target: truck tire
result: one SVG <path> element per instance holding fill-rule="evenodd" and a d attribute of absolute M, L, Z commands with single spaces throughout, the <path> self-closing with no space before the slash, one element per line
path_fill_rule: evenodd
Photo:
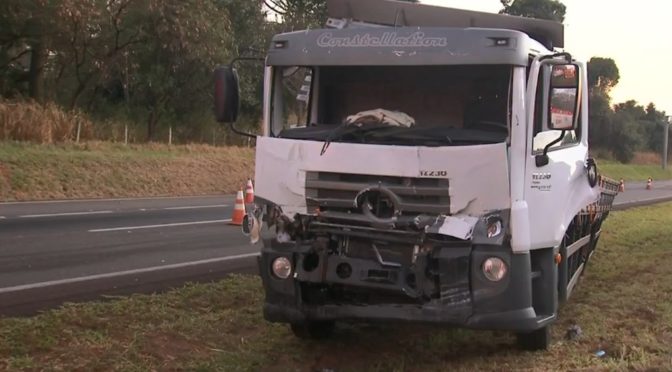
<path fill-rule="evenodd" d="M 304 323 L 291 324 L 290 327 L 292 331 L 297 338 L 303 339 L 316 340 L 329 338 L 333 332 L 336 324 L 332 321 L 308 321 Z"/>
<path fill-rule="evenodd" d="M 550 325 L 545 326 L 532 332 L 526 333 L 517 333 L 517 342 L 519 347 L 524 350 L 531 351 L 547 350 L 550 345 L 551 338 Z"/>

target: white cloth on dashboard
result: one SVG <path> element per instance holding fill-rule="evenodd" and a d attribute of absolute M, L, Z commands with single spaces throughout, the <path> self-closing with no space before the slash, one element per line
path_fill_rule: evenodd
<path fill-rule="evenodd" d="M 415 125 L 415 119 L 402 112 L 386 110 L 378 108 L 378 109 L 363 111 L 347 117 L 345 123 L 349 125 L 363 126 L 369 124 L 385 124 L 396 127 L 411 127 Z"/>

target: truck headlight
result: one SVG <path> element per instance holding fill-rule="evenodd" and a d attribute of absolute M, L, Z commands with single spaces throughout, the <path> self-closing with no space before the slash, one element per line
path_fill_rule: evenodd
<path fill-rule="evenodd" d="M 287 279 L 290 275 L 292 271 L 291 263 L 289 259 L 285 257 L 277 257 L 272 263 L 272 271 L 275 276 L 280 279 Z"/>
<path fill-rule="evenodd" d="M 484 274 L 487 279 L 493 282 L 497 282 L 502 280 L 506 276 L 507 272 L 507 267 L 505 262 L 501 258 L 495 257 L 491 257 L 486 259 L 483 263 L 482 268 Z"/>

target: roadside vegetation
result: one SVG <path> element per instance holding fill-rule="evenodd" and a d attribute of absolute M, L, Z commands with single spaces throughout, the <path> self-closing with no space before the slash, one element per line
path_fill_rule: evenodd
<path fill-rule="evenodd" d="M 266 323 L 261 314 L 263 295 L 259 280 L 252 276 L 234 276 L 216 283 L 200 285 L 191 284 L 164 294 L 139 295 L 100 302 L 72 304 L 29 318 L 0 318 L 0 369 L 21 370 L 213 370 L 341 371 L 510 370 L 671 370 L 672 364 L 672 272 L 666 264 L 672 245 L 672 203 L 614 213 L 607 220 L 598 249 L 573 297 L 561 310 L 559 321 L 553 327 L 554 342 L 548 352 L 530 353 L 516 350 L 514 337 L 504 332 L 476 331 L 405 325 L 340 325 L 332 340 L 313 342 L 296 340 L 286 326 Z M 565 339 L 566 330 L 576 324 L 584 331 L 577 340 Z"/>
<path fill-rule="evenodd" d="M 26 143 L 0 142 L 0 201 L 110 197 L 161 196 L 177 196 L 232 193 L 244 185 L 247 178 L 254 176 L 254 158 L 252 149 L 244 147 L 216 147 L 205 145 L 170 145 L 158 144 L 128 145 L 105 142 L 90 142 L 79 144 L 34 145 Z"/>
<path fill-rule="evenodd" d="M 668 180 L 672 179 L 672 156 L 668 160 L 668 165 L 667 169 L 662 169 L 662 160 L 660 155 L 656 153 L 646 152 L 639 152 L 634 154 L 633 160 L 627 164 L 622 163 L 609 157 L 603 158 L 599 158 L 599 153 L 597 162 L 599 171 L 606 176 L 618 180 L 623 179 L 626 181 L 634 181 L 645 182 L 650 177 L 654 180 Z"/>

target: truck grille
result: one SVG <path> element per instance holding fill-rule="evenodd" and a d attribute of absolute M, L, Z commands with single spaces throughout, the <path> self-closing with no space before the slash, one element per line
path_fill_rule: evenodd
<path fill-rule="evenodd" d="M 322 172 L 306 172 L 306 192 L 307 206 L 312 210 L 318 208 L 323 211 L 343 212 L 353 214 L 362 214 L 356 207 L 354 201 L 358 193 L 368 188 L 383 186 L 398 196 L 400 200 L 399 210 L 405 215 L 420 214 L 448 214 L 450 210 L 449 187 L 448 179 L 432 178 L 417 178 L 353 174 Z"/>

